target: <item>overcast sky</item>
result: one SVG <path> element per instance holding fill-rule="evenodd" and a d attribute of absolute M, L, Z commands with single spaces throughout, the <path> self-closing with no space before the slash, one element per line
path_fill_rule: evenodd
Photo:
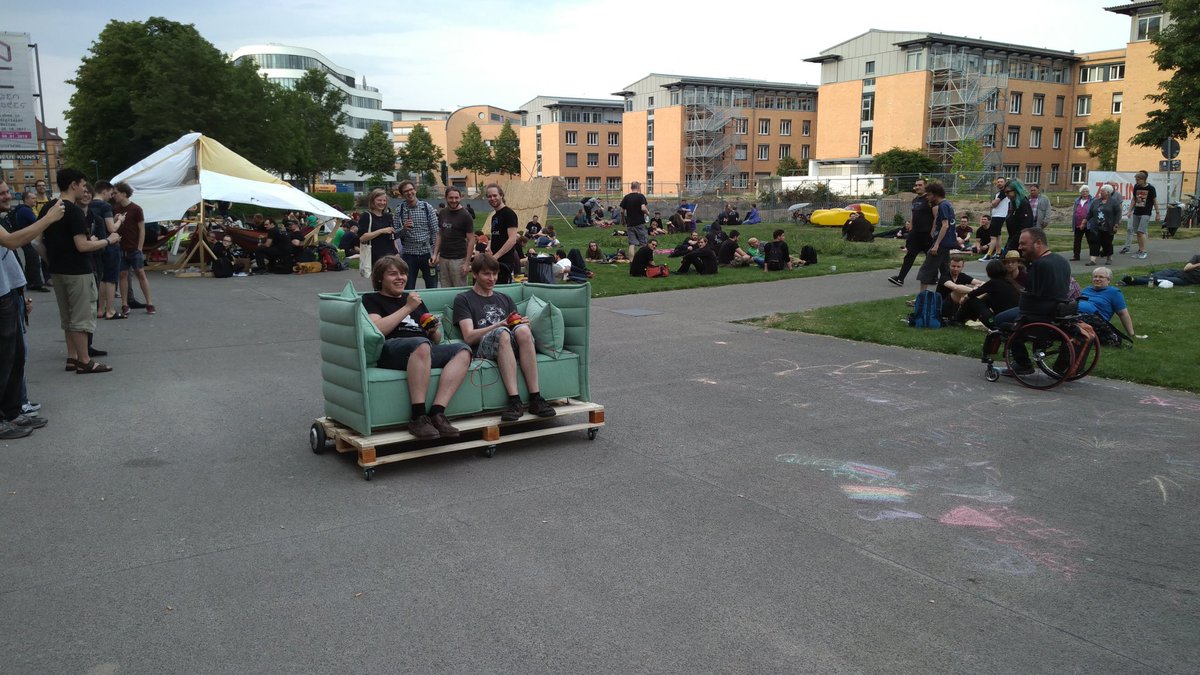
<path fill-rule="evenodd" d="M 506 0 L 445 2 L 360 0 L 345 10 L 336 3 L 301 0 L 246 0 L 86 2 L 68 0 L 39 6 L 35 12 L 7 12 L 2 31 L 27 32 L 39 46 L 49 125 L 66 132 L 64 116 L 73 89 L 67 82 L 108 20 L 142 20 L 155 15 L 194 25 L 205 38 L 227 53 L 247 44 L 276 43 L 313 48 L 381 90 L 386 108 L 447 109 L 485 103 L 513 110 L 536 95 L 606 97 L 651 72 L 819 84 L 819 67 L 802 60 L 871 28 L 937 32 L 1066 51 L 1086 52 L 1123 47 L 1128 39 L 1129 17 L 1104 11 L 1122 0 L 1011 0 L 1007 2 L 940 3 L 881 0 L 747 2 L 596 0 L 521 2 Z"/>

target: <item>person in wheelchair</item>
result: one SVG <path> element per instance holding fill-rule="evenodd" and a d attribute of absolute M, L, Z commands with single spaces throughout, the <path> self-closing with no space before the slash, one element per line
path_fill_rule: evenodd
<path fill-rule="evenodd" d="M 1028 282 L 1021 295 L 1017 307 L 998 313 L 994 319 L 999 326 L 1037 322 L 1051 322 L 1060 317 L 1068 301 L 1071 272 L 1070 264 L 1065 258 L 1049 249 L 1045 232 L 1041 227 L 1031 227 L 1021 231 L 1018 242 L 1018 249 L 1028 264 Z M 1023 374 L 1033 372 L 1033 365 L 1024 344 L 1013 344 L 1012 348 L 1013 368 Z"/>

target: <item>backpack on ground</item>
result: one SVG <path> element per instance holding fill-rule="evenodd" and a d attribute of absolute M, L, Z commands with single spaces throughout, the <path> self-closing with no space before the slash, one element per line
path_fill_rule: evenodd
<path fill-rule="evenodd" d="M 651 265 L 646 268 L 646 277 L 651 278 L 656 278 L 667 277 L 671 274 L 667 265 L 658 264 L 660 265 Z"/>
<path fill-rule="evenodd" d="M 784 254 L 783 248 L 778 242 L 773 241 L 765 243 L 763 251 L 765 266 L 768 271 L 778 271 L 786 269 L 788 261 Z"/>
<path fill-rule="evenodd" d="M 913 312 L 909 319 L 910 326 L 921 328 L 941 328 L 942 299 L 939 294 L 931 290 L 919 291 L 916 297 Z"/>
<path fill-rule="evenodd" d="M 223 258 L 217 258 L 212 261 L 211 268 L 212 273 L 215 278 L 229 278 L 233 276 L 234 272 L 234 264 L 230 260 Z"/>
<path fill-rule="evenodd" d="M 345 267 L 338 257 L 335 250 L 331 247 L 326 245 L 321 245 L 318 249 L 318 253 L 319 261 L 322 265 L 325 271 L 343 271 Z"/>
<path fill-rule="evenodd" d="M 1124 347 L 1126 340 L 1132 346 L 1132 338 L 1114 327 L 1110 322 L 1104 320 L 1099 314 L 1084 314 L 1079 316 L 1079 321 L 1088 325 L 1093 329 L 1102 347 Z"/>
<path fill-rule="evenodd" d="M 553 272 L 554 258 L 547 256 L 538 256 L 530 254 L 527 260 L 527 281 L 531 283 L 551 284 L 555 283 Z"/>
<path fill-rule="evenodd" d="M 807 265 L 817 264 L 818 260 L 816 249 L 811 245 L 805 245 L 801 247 L 800 258 Z"/>

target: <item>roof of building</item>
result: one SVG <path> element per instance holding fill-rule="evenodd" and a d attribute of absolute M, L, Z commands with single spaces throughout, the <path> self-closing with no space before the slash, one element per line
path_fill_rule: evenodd
<path fill-rule="evenodd" d="M 803 59 L 807 62 L 818 63 L 841 60 L 842 56 L 834 51 L 840 46 L 858 39 L 872 32 L 879 33 L 891 33 L 915 35 L 915 37 L 894 42 L 895 46 L 902 48 L 914 45 L 929 44 L 942 44 L 977 48 L 987 52 L 1011 53 L 1070 60 L 1078 60 L 1076 54 L 1072 51 L 1067 52 L 1016 44 L 991 41 L 981 39 L 935 33 L 910 33 L 902 31 L 884 31 L 871 28 L 871 30 L 826 50 L 817 56 Z"/>
<path fill-rule="evenodd" d="M 775 82 L 760 80 L 740 78 L 723 78 L 675 75 L 657 73 L 652 73 L 646 77 L 655 76 L 668 79 L 662 86 L 666 87 L 688 85 L 716 86 L 725 87 L 738 87 L 750 89 L 792 90 L 816 93 L 818 86 L 808 84 Z M 614 92 L 615 97 L 633 93 L 628 88 L 624 91 Z"/>
<path fill-rule="evenodd" d="M 1139 2 L 1130 2 L 1126 4 L 1103 8 L 1105 11 L 1132 16 L 1140 10 L 1145 9 L 1158 7 L 1162 4 L 1160 0 L 1151 0 Z"/>
<path fill-rule="evenodd" d="M 40 120 L 36 120 L 38 135 L 39 140 L 58 141 L 63 141 L 62 137 L 59 135 L 57 127 L 53 128 L 48 127 Z"/>
<path fill-rule="evenodd" d="M 553 102 L 547 104 L 546 107 L 555 107 L 564 105 L 610 107 L 623 108 L 624 104 L 623 101 L 616 99 L 605 99 L 583 98 L 540 95 L 534 98 L 544 98 L 549 99 Z"/>

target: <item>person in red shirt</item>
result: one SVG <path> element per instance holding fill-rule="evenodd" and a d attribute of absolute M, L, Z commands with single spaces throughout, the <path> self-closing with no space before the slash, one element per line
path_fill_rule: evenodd
<path fill-rule="evenodd" d="M 121 259 L 119 280 L 121 296 L 124 300 L 129 298 L 129 275 L 131 271 L 135 274 L 145 297 L 146 313 L 152 315 L 156 313 L 144 268 L 145 260 L 142 250 L 145 240 L 145 220 L 142 208 L 130 200 L 134 190 L 125 182 L 120 182 L 115 187 L 114 217 L 125 217 L 117 232 L 120 236 Z M 124 304 L 121 309 L 122 315 L 129 315 L 129 304 Z"/>

